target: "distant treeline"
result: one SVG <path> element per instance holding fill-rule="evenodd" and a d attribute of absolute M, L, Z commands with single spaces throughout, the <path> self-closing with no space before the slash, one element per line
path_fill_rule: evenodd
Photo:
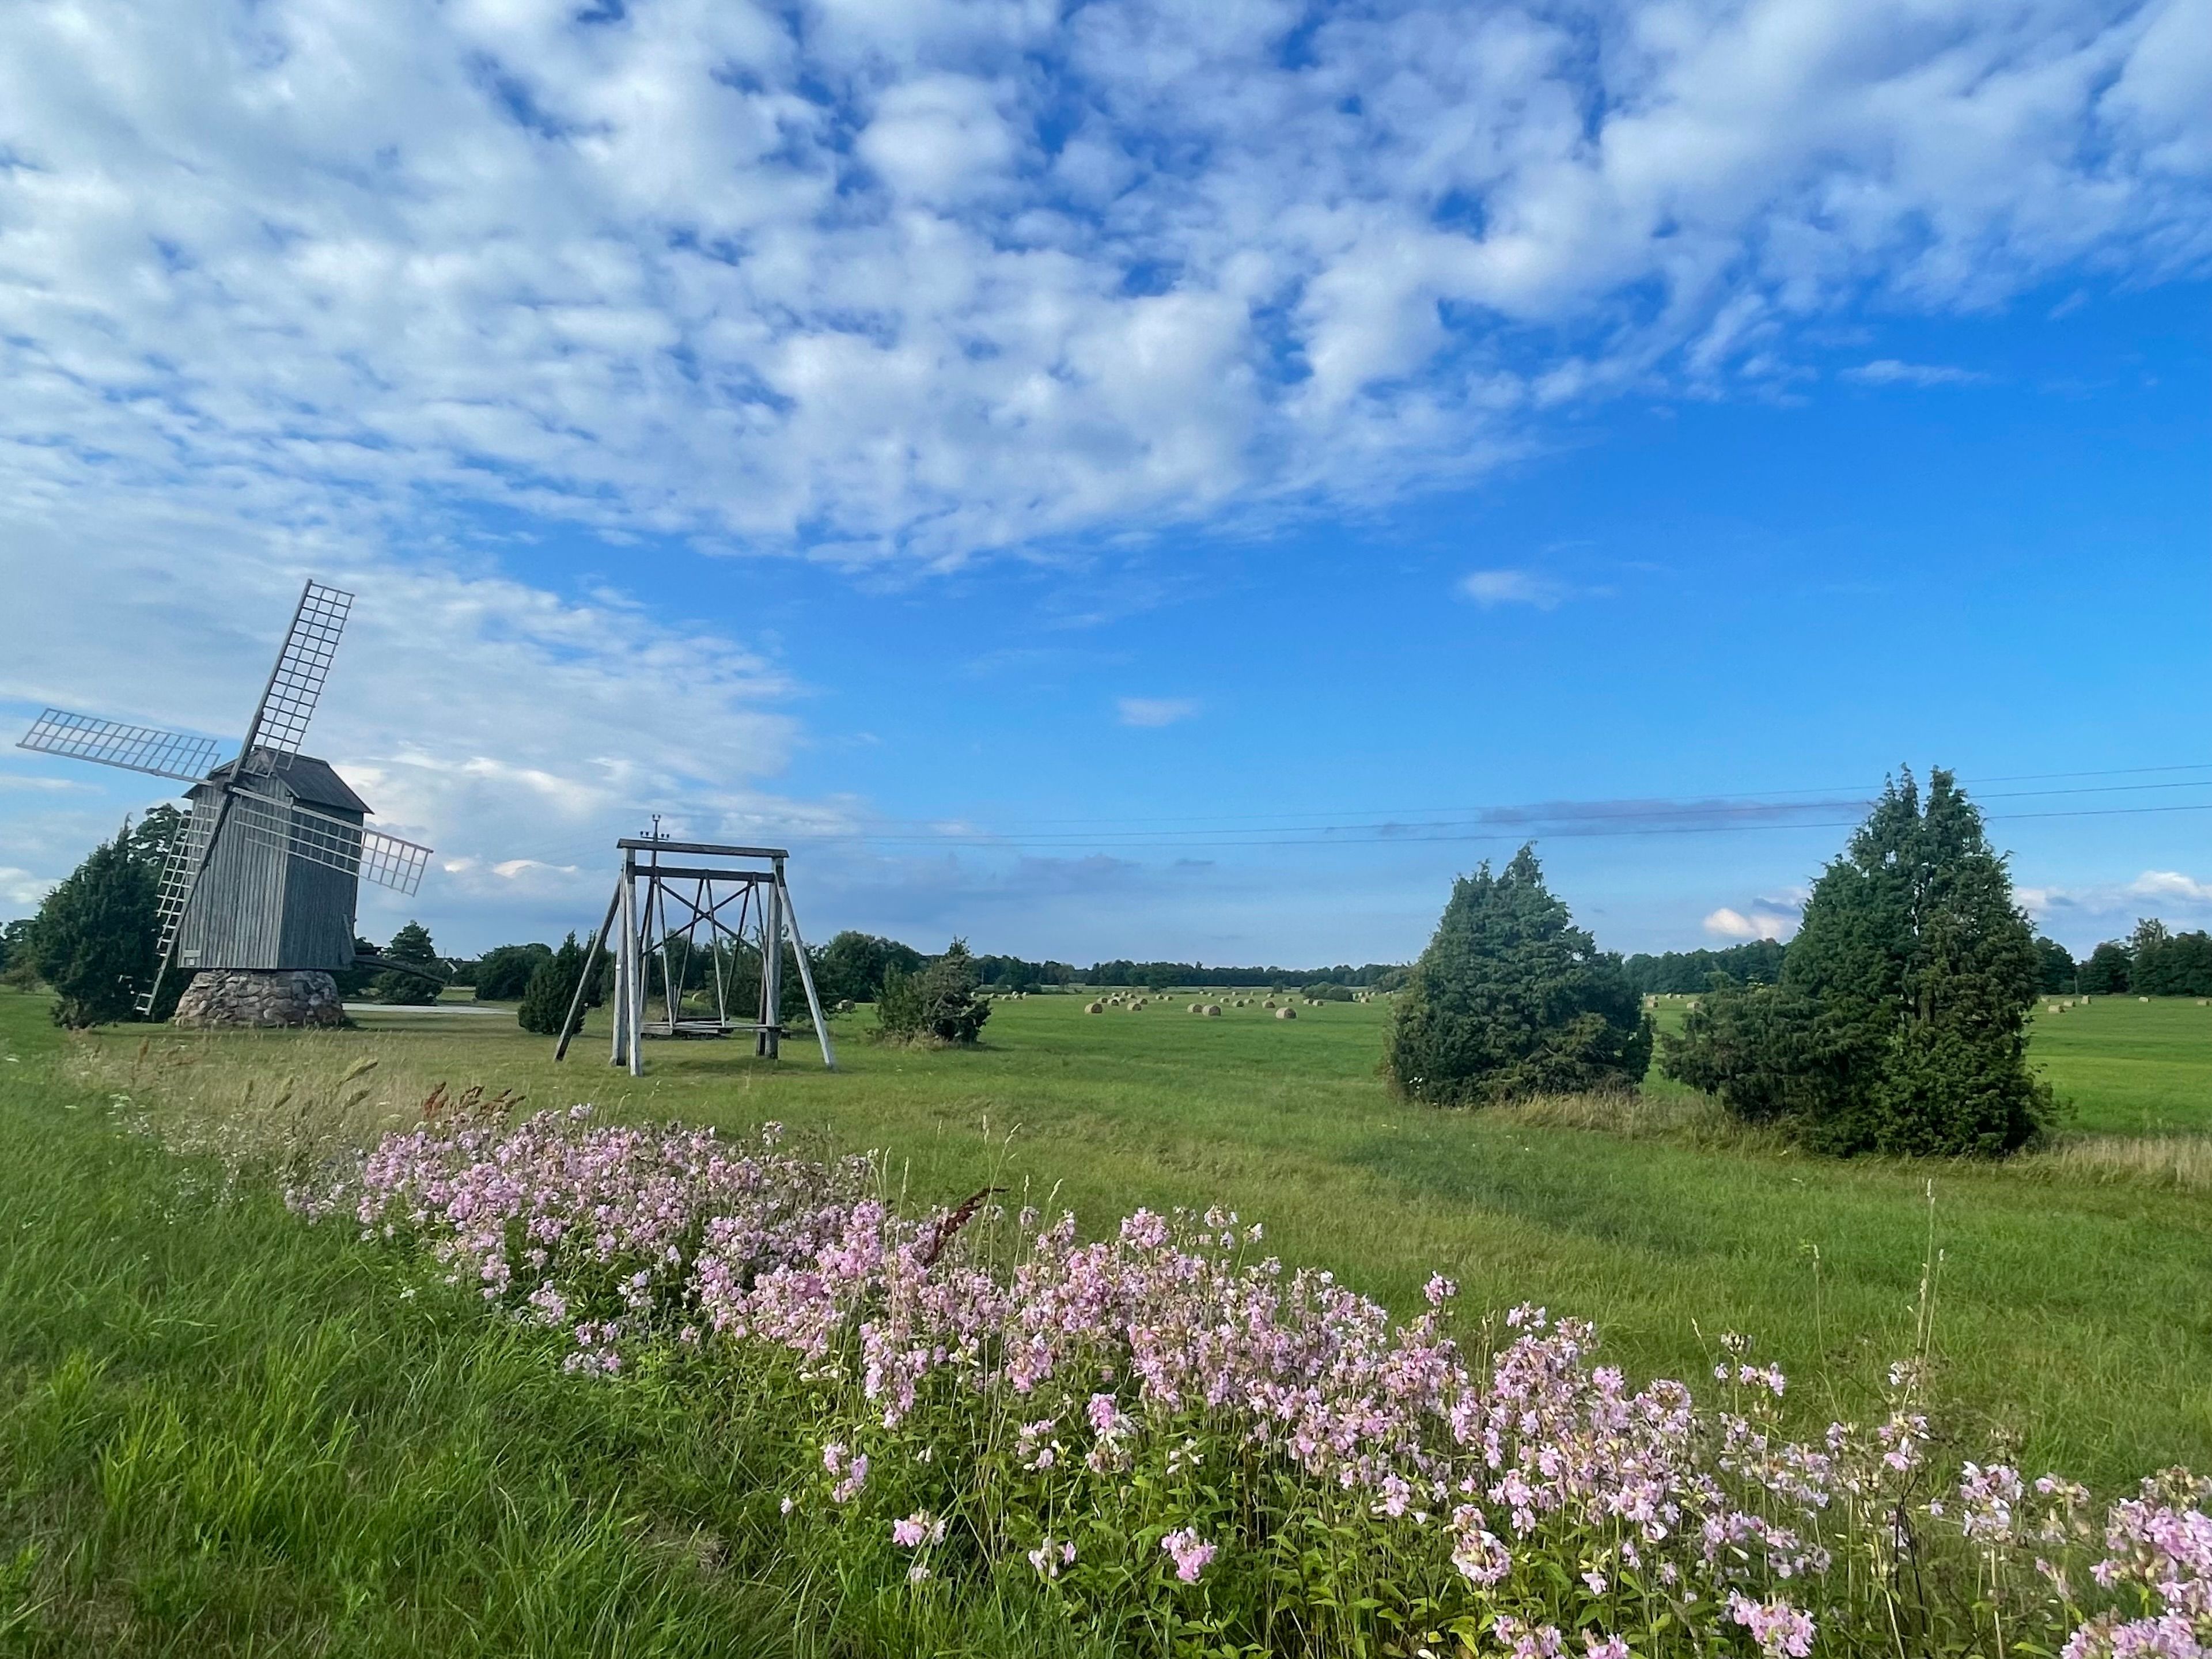
<path fill-rule="evenodd" d="M 1403 981 L 1407 969 L 1403 965 L 1371 963 L 1356 968 L 1348 964 L 1296 970 L 1278 966 L 1206 966 L 1195 963 L 1116 961 L 1095 963 L 1082 981 L 1092 986 L 1138 988 L 1299 986 L 1325 982 L 1352 988 L 1392 988 Z"/>
<path fill-rule="evenodd" d="M 1727 948 L 1637 954 L 1626 957 L 1624 966 L 1632 983 L 1642 994 L 1696 993 L 1707 989 L 1711 974 L 1721 973 L 1745 984 L 1772 984 L 1779 981 L 1787 946 L 1777 940 L 1760 939 Z"/>
<path fill-rule="evenodd" d="M 2201 930 L 2173 933 L 2160 919 L 2140 920 L 2129 940 L 2101 942 L 2078 967 L 2076 983 L 2080 991 L 2088 994 L 2181 995 L 2212 998 L 2212 936 Z"/>

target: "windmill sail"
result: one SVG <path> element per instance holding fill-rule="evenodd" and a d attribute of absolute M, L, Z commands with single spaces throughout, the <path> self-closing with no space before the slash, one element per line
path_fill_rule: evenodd
<path fill-rule="evenodd" d="M 411 896 L 417 890 L 431 854 L 430 849 L 298 803 L 288 803 L 240 790 L 228 799 L 238 830 L 264 845 L 274 847 L 295 857 L 370 881 Z"/>
<path fill-rule="evenodd" d="M 310 580 L 306 586 L 287 637 L 240 752 L 246 767 L 261 771 L 283 768 L 300 748 L 326 680 L 354 597 L 351 593 Z"/>
<path fill-rule="evenodd" d="M 154 982 L 135 997 L 137 1012 L 143 1017 L 149 1014 L 172 956 L 175 941 L 211 841 L 214 821 L 209 814 L 188 809 L 167 849 L 156 899 L 158 931 L 157 971 Z"/>
<path fill-rule="evenodd" d="M 216 740 L 75 714 L 51 708 L 45 709 L 17 746 L 27 750 L 64 756 L 159 776 L 198 783 L 219 761 L 223 749 Z"/>

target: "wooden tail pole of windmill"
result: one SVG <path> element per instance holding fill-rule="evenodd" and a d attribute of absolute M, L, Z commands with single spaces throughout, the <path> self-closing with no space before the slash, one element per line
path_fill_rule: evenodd
<path fill-rule="evenodd" d="M 564 1059 L 571 1040 L 580 1029 L 589 987 L 598 973 L 600 954 L 619 910 L 621 892 L 618 887 L 600 924 L 592 936 L 585 957 L 585 965 L 572 998 L 557 1042 L 555 1058 L 556 1062 Z"/>

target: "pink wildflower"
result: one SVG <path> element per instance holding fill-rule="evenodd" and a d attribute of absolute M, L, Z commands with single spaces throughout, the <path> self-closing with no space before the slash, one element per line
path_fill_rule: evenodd
<path fill-rule="evenodd" d="M 1734 1622 L 1748 1629 L 1767 1659 L 1805 1659 L 1810 1651 L 1815 1630 L 1811 1618 L 1784 1601 L 1756 1602 L 1737 1592 L 1729 1593 L 1728 1611 Z"/>
<path fill-rule="evenodd" d="M 1174 1559 L 1177 1578 L 1185 1583 L 1195 1583 L 1218 1553 L 1218 1547 L 1200 1538 L 1194 1529 L 1184 1528 L 1170 1533 L 1161 1540 L 1161 1548 Z"/>

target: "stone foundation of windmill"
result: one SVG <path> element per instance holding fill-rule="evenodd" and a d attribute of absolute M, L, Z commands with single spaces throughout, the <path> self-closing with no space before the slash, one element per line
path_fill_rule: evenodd
<path fill-rule="evenodd" d="M 180 997 L 173 1018 L 174 1025 L 188 1029 L 253 1027 L 339 1027 L 349 1024 L 333 975 L 316 969 L 216 969 L 198 971 Z"/>

